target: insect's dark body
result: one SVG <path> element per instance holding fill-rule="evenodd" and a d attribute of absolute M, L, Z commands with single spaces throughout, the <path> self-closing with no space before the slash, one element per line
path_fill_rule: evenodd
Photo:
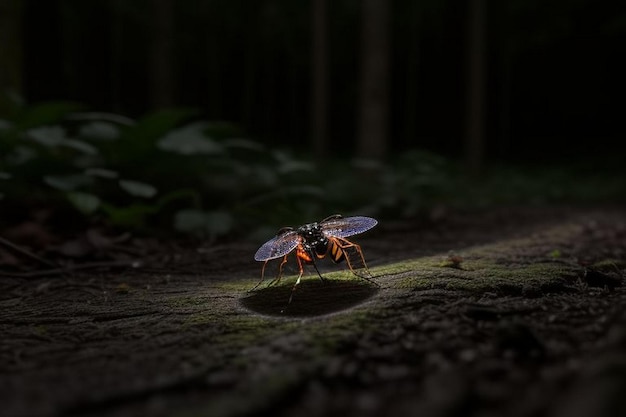
<path fill-rule="evenodd" d="M 303 238 L 302 248 L 304 251 L 311 259 L 302 259 L 307 263 L 313 263 L 313 258 L 315 257 L 320 259 L 326 256 L 330 250 L 332 260 L 337 263 L 344 259 L 344 255 L 343 251 L 339 250 L 335 243 L 329 239 L 323 234 L 322 229 L 319 223 L 315 222 L 301 226 L 297 229 L 297 234 Z"/>
<path fill-rule="evenodd" d="M 322 233 L 319 223 L 315 222 L 301 226 L 297 229 L 298 234 L 304 239 L 303 245 L 306 251 L 314 254 L 325 255 L 327 250 L 329 241 Z"/>

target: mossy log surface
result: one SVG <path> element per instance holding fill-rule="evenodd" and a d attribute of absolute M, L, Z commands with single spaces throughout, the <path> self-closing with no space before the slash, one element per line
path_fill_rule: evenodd
<path fill-rule="evenodd" d="M 0 278 L 0 407 L 4 416 L 160 416 L 313 415 L 535 416 L 626 415 L 626 291 L 621 287 L 626 267 L 626 215 L 622 209 L 595 210 L 541 209 L 493 213 L 487 216 L 465 215 L 474 220 L 433 226 L 390 224 L 357 240 L 361 243 L 377 286 L 333 265 L 323 265 L 324 283 L 310 270 L 288 305 L 294 276 L 285 276 L 279 284 L 249 291 L 257 282 L 261 266 L 250 259 L 256 247 L 246 244 L 213 247 L 198 254 L 178 254 L 166 267 L 129 269 L 60 277 Z"/>

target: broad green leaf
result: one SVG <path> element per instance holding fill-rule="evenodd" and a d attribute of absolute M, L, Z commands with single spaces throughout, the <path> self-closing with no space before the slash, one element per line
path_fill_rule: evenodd
<path fill-rule="evenodd" d="M 98 153 L 98 149 L 91 145 L 85 142 L 73 139 L 66 139 L 60 144 L 63 146 L 74 149 L 88 155 L 95 155 Z"/>
<path fill-rule="evenodd" d="M 32 128 L 25 132 L 27 136 L 36 142 L 40 144 L 45 146 L 52 147 L 59 146 L 66 138 L 66 132 L 62 127 L 58 126 L 40 126 L 42 127 Z"/>
<path fill-rule="evenodd" d="M 117 178 L 120 175 L 115 171 L 114 171 L 102 168 L 89 168 L 85 170 L 85 175 L 96 177 L 111 179 Z"/>
<path fill-rule="evenodd" d="M 94 121 L 89 123 L 82 125 L 79 130 L 79 136 L 83 138 L 96 139 L 94 140 L 110 141 L 118 139 L 120 135 L 120 131 L 119 127 L 115 124 L 111 122 L 101 121 Z"/>
<path fill-rule="evenodd" d="M 76 121 L 95 122 L 113 123 L 114 125 L 118 125 L 131 126 L 135 124 L 134 120 L 128 117 L 121 115 L 113 113 L 101 112 L 82 112 L 78 113 L 74 113 L 68 116 L 67 119 Z"/>
<path fill-rule="evenodd" d="M 300 172 L 312 172 L 315 170 L 315 166 L 311 163 L 303 161 L 293 160 L 288 160 L 281 163 L 279 167 L 277 167 L 277 171 L 283 174 L 290 174 Z"/>
<path fill-rule="evenodd" d="M 146 198 L 150 198 L 157 194 L 157 188 L 149 184 L 137 181 L 129 180 L 120 180 L 119 184 L 121 188 L 131 195 Z"/>
<path fill-rule="evenodd" d="M 68 192 L 66 195 L 70 202 L 80 211 L 85 214 L 91 214 L 99 208 L 101 201 L 99 197 L 95 195 L 87 193 L 79 192 Z"/>
<path fill-rule="evenodd" d="M 206 123 L 194 123 L 178 129 L 173 130 L 160 139 L 157 145 L 160 149 L 174 152 L 185 155 L 204 154 L 214 154 L 219 153 L 223 150 L 218 144 L 211 139 L 205 136 L 204 131 L 207 125 Z"/>
<path fill-rule="evenodd" d="M 181 108 L 175 109 L 167 109 L 158 111 L 150 114 L 140 119 L 136 125 L 132 126 L 128 132 L 129 137 L 135 141 L 153 143 L 158 138 L 165 134 L 185 120 L 197 113 L 196 110 Z"/>
<path fill-rule="evenodd" d="M 315 167 L 312 163 L 304 161 L 299 160 L 294 157 L 290 154 L 284 151 L 277 150 L 272 152 L 272 155 L 278 163 L 276 170 L 277 172 L 285 174 L 289 174 L 300 171 L 314 171 Z"/>
<path fill-rule="evenodd" d="M 94 155 L 98 153 L 98 149 L 88 143 L 73 139 L 67 138 L 65 130 L 58 126 L 44 126 L 31 129 L 26 132 L 27 136 L 36 142 L 47 147 L 58 147 L 62 146 L 74 149 L 83 153 L 90 155 Z"/>

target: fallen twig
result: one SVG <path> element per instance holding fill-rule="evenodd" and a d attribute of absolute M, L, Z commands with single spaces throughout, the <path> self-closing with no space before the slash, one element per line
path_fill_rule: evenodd
<path fill-rule="evenodd" d="M 18 245 L 0 236 L 0 243 L 21 254 L 36 260 L 44 264 L 56 268 L 60 266 L 55 263 L 45 259 Z"/>

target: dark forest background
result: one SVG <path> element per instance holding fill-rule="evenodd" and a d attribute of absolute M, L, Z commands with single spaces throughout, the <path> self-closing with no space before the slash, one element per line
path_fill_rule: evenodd
<path fill-rule="evenodd" d="M 482 13 L 483 73 L 485 133 L 490 156 L 511 159 L 566 155 L 578 150 L 604 152 L 615 138 L 623 141 L 626 135 L 624 119 L 624 52 L 626 37 L 626 9 L 620 2 L 513 0 L 493 2 L 481 1 L 404 1 L 380 2 L 383 13 L 364 17 L 362 0 L 312 1 L 268 0 L 264 1 L 78 0 L 17 1 L 3 0 L 15 4 L 12 17 L 20 22 L 9 41 L 22 51 L 23 60 L 2 63 L 22 75 L 13 85 L 28 102 L 59 99 L 74 100 L 96 109 L 137 116 L 162 106 L 190 106 L 200 108 L 208 119 L 231 121 L 244 127 L 253 136 L 275 143 L 311 148 L 315 128 L 311 118 L 316 36 L 326 36 L 324 52 L 328 79 L 325 109 L 329 118 L 325 152 L 350 153 L 356 136 L 362 56 L 368 47 L 361 42 L 366 18 L 385 19 L 387 37 L 383 59 L 388 59 L 389 113 L 387 144 L 392 153 L 417 146 L 459 156 L 464 148 L 470 76 L 472 13 Z M 313 16 L 316 3 L 325 3 L 325 14 L 318 23 Z"/>
<path fill-rule="evenodd" d="M 577 161 L 586 173 L 605 168 L 619 177 L 624 162 L 626 130 L 624 121 L 626 9 L 620 2 L 581 0 L 508 0 L 504 1 L 398 0 L 223 1 L 174 0 L 2 0 L 0 8 L 0 91 L 0 118 L 16 119 L 16 110 L 44 102 L 76 102 L 85 110 L 121 115 L 136 120 L 163 108 L 195 109 L 195 119 L 225 122 L 237 127 L 237 133 L 269 148 L 286 148 L 305 160 L 339 163 L 359 158 L 393 165 L 409 152 L 428 152 L 460 163 L 462 174 L 479 177 L 489 165 L 517 164 L 555 166 Z M 343 175 L 321 168 L 313 176 Z M 149 192 L 130 193 L 144 198 Z"/>

